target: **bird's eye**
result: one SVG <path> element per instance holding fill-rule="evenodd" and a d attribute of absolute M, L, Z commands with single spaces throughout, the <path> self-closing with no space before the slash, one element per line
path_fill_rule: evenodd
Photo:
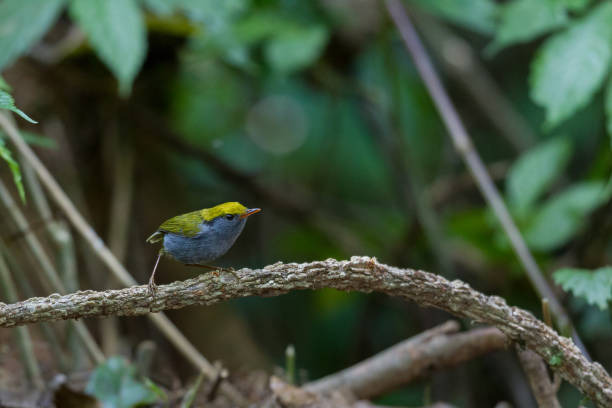
<path fill-rule="evenodd" d="M 225 218 L 228 220 L 233 220 L 235 216 L 232 214 L 228 214 L 224 216 L 226 217 Z"/>

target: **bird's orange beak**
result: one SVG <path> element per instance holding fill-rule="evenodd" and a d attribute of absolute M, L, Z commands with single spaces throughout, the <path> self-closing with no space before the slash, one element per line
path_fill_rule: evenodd
<path fill-rule="evenodd" d="M 240 218 L 246 218 L 249 216 L 260 212 L 262 210 L 259 208 L 254 208 L 250 209 L 247 209 L 244 213 L 240 215 Z"/>

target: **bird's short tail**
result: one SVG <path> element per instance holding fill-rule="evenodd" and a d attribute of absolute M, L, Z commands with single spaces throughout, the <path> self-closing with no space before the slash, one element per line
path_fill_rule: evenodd
<path fill-rule="evenodd" d="M 163 234 L 162 232 L 158 230 L 145 240 L 147 241 L 145 242 L 152 243 L 150 244 L 156 243 L 162 240 L 163 238 Z"/>

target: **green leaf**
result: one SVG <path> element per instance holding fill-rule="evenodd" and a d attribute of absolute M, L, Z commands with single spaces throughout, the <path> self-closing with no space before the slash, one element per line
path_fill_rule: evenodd
<path fill-rule="evenodd" d="M 126 360 L 120 357 L 111 357 L 105 362 L 99 365 L 92 374 L 85 390 L 85 392 L 95 397 L 102 402 L 104 408 L 130 408 L 145 404 L 150 404 L 157 401 L 157 394 L 152 390 L 150 386 L 143 384 L 136 379 L 135 368 L 129 364 Z"/>
<path fill-rule="evenodd" d="M 520 214 L 526 212 L 542 195 L 560 175 L 566 166 L 571 154 L 571 145 L 568 139 L 558 137 L 531 149 L 522 155 L 512 166 L 509 171 L 506 187 L 507 194 L 510 206 Z"/>
<path fill-rule="evenodd" d="M 554 249 L 568 242 L 578 231 L 587 215 L 605 200 L 605 182 L 592 181 L 575 184 L 561 193 L 549 199 L 543 207 L 537 212 L 533 221 L 527 230 L 525 236 L 529 246 L 536 250 L 545 251 Z"/>
<path fill-rule="evenodd" d="M 567 23 L 568 19 L 565 5 L 557 0 L 515 0 L 506 4 L 500 8 L 500 15 L 501 21 L 496 33 L 493 43 L 487 48 L 487 53 L 494 53 L 507 46 L 512 44 L 529 41 L 545 33 L 561 26 Z"/>
<path fill-rule="evenodd" d="M 0 5 L 0 71 L 25 52 L 40 39 L 54 22 L 62 9 L 65 2 L 64 0 L 1 0 Z"/>
<path fill-rule="evenodd" d="M 494 34 L 496 24 L 495 20 L 497 12 L 497 7 L 495 3 L 489 0 L 410 0 L 414 3 L 426 10 L 432 13 L 447 19 L 464 27 L 483 34 Z M 542 0 L 533 0 L 537 2 Z"/>
<path fill-rule="evenodd" d="M 135 0 L 72 0 L 70 7 L 70 14 L 87 35 L 90 43 L 99 57 L 109 68 L 118 80 L 120 94 L 124 96 L 129 94 L 132 84 L 144 61 L 147 47 L 146 36 L 146 30 L 142 14 Z"/>
<path fill-rule="evenodd" d="M 612 2 L 606 2 L 591 12 L 588 16 L 561 33 L 555 35 L 545 42 L 538 52 L 532 64 L 530 76 L 531 98 L 546 109 L 546 122 L 548 127 L 554 126 L 566 119 L 589 102 L 594 94 L 600 87 L 608 70 L 611 58 L 612 16 Z"/>
<path fill-rule="evenodd" d="M 562 286 L 565 291 L 572 292 L 574 296 L 585 298 L 590 305 L 596 305 L 602 310 L 607 309 L 607 302 L 612 299 L 612 267 L 608 266 L 591 271 L 587 269 L 567 268 L 560 269 L 554 273 L 554 279 L 556 283 Z"/>
<path fill-rule="evenodd" d="M 289 73 L 306 67 L 314 62 L 319 56 L 323 50 L 329 35 L 327 30 L 323 25 L 306 27 L 294 26 L 289 29 L 279 32 L 266 43 L 265 50 L 265 56 L 272 69 L 278 72 L 285 73 Z"/>
<path fill-rule="evenodd" d="M 4 91 L 0 90 L 0 109 L 6 109 L 14 112 L 26 120 L 32 123 L 38 123 L 32 119 L 22 111 L 15 106 L 14 100 L 11 95 Z"/>
<path fill-rule="evenodd" d="M 26 200 L 25 192 L 22 180 L 22 177 L 19 165 L 14 159 L 10 151 L 6 146 L 4 140 L 0 138 L 0 156 L 8 165 L 13 176 L 13 179 L 18 191 L 20 198 L 24 204 Z"/>

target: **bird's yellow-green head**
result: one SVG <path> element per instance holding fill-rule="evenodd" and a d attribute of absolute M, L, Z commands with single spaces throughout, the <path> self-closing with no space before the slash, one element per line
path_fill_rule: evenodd
<path fill-rule="evenodd" d="M 226 202 L 211 208 L 204 209 L 200 211 L 202 219 L 206 221 L 211 221 L 218 217 L 229 215 L 234 215 L 242 217 L 240 218 L 245 218 L 250 215 L 260 211 L 260 209 L 249 209 L 243 205 L 238 202 Z"/>

